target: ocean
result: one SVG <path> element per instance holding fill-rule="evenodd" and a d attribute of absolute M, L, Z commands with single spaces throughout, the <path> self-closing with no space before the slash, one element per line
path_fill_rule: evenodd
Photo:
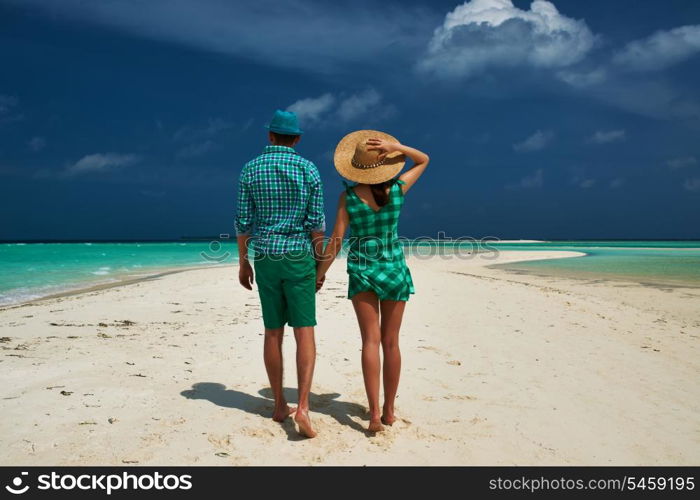
<path fill-rule="evenodd" d="M 52 294 L 152 275 L 169 269 L 231 264 L 237 261 L 237 251 L 234 241 L 189 241 L 185 242 L 102 243 L 0 243 L 0 305 L 14 304 Z M 585 257 L 564 259 L 541 260 L 501 265 L 516 272 L 553 276 L 562 276 L 584 279 L 620 279 L 660 285 L 700 286 L 700 241 L 554 241 L 531 243 L 491 243 L 491 247 L 502 250 L 523 251 L 540 251 L 567 250 L 587 253 Z M 441 246 L 449 251 L 450 243 Z"/>
<path fill-rule="evenodd" d="M 156 274 L 169 269 L 229 264 L 238 259 L 234 242 L 191 242 L 101 243 L 0 243 L 0 305 L 21 302 L 52 294 Z"/>
<path fill-rule="evenodd" d="M 501 265 L 497 266 L 514 271 L 545 276 L 560 276 L 581 279 L 596 280 L 607 279 L 631 281 L 653 285 L 687 286 L 700 287 L 700 241 L 581 241 L 561 242 L 554 241 L 543 243 L 522 244 L 516 243 L 501 243 L 493 246 L 503 250 L 559 250 L 583 252 L 585 257 L 560 259 L 540 260 Z"/>

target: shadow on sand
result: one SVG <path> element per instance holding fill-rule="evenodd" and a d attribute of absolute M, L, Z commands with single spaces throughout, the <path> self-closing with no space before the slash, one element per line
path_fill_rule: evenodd
<path fill-rule="evenodd" d="M 191 389 L 185 390 L 180 393 L 183 397 L 190 399 L 205 399 L 219 406 L 227 408 L 233 408 L 266 418 L 271 418 L 273 407 L 272 391 L 268 388 L 258 391 L 259 396 L 249 394 L 233 389 L 228 389 L 223 384 L 211 382 L 201 382 L 192 385 Z M 337 393 L 319 394 L 310 393 L 310 411 L 324 414 L 333 418 L 339 423 L 365 434 L 370 435 L 362 425 L 355 421 L 350 417 L 357 417 L 367 421 L 367 411 L 364 406 L 354 403 L 337 400 L 341 395 Z M 287 434 L 289 440 L 299 440 L 304 439 L 296 431 L 293 421 L 290 417 L 280 424 Z M 297 390 L 290 388 L 284 388 L 285 399 L 292 404 L 297 404 Z"/>

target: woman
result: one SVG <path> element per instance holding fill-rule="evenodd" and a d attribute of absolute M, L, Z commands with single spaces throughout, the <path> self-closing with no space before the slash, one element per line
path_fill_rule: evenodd
<path fill-rule="evenodd" d="M 321 287 L 328 269 L 341 249 L 344 236 L 349 224 L 351 232 L 347 262 L 349 281 L 348 297 L 352 302 L 357 316 L 362 338 L 362 368 L 370 415 L 369 432 L 383 431 L 382 423 L 391 426 L 395 420 L 394 403 L 399 382 L 401 363 L 398 336 L 406 302 L 414 290 L 410 272 L 405 262 L 402 245 L 397 236 L 398 221 L 405 194 L 425 171 L 430 157 L 416 149 L 400 144 L 394 137 L 378 131 L 360 130 L 345 136 L 336 148 L 334 163 L 340 175 L 358 184 L 353 186 L 347 185 L 339 200 L 334 230 L 317 268 L 317 288 Z M 384 403 L 380 413 L 379 394 L 381 365 L 379 351 L 380 343 L 384 354 Z M 397 178 L 405 163 L 405 156 L 414 161 L 414 166 Z"/>

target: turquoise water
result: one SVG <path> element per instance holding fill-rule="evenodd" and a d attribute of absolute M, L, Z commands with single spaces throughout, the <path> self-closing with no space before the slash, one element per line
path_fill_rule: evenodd
<path fill-rule="evenodd" d="M 648 284 L 690 286 L 700 286 L 700 242 L 696 241 L 587 241 L 585 242 L 555 242 L 524 244 L 520 243 L 504 243 L 492 245 L 496 248 L 504 250 L 558 250 L 584 252 L 585 257 L 531 261 L 501 265 L 497 266 L 525 273 L 550 276 L 562 276 L 583 279 L 606 279 L 629 280 Z"/>
<path fill-rule="evenodd" d="M 165 269 L 226 264 L 237 261 L 237 251 L 234 242 L 194 242 L 137 243 L 0 243 L 0 304 L 12 304 L 67 290 L 154 274 Z M 591 279 L 631 279 L 638 282 L 700 286 L 700 242 L 640 241 L 631 242 L 589 241 L 584 242 L 508 243 L 490 244 L 492 248 L 517 251 L 541 251 L 564 250 L 586 252 L 586 257 L 507 264 L 506 268 L 521 272 Z"/>
<path fill-rule="evenodd" d="M 196 242 L 139 243 L 22 243 L 0 244 L 0 305 L 15 303 L 63 291 L 152 274 L 168 268 L 213 265 L 233 262 L 233 256 L 237 256 L 234 243 L 226 242 L 220 247 L 218 243 Z"/>

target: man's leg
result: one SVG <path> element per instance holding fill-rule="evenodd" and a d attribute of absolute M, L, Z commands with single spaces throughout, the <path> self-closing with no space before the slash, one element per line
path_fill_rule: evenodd
<path fill-rule="evenodd" d="M 273 420 L 280 422 L 284 421 L 294 410 L 289 407 L 283 393 L 283 364 L 282 347 L 284 328 L 271 329 L 265 328 L 264 351 L 264 361 L 275 403 L 275 408 L 273 414 Z"/>
<path fill-rule="evenodd" d="M 315 363 L 316 352 L 314 330 L 316 324 L 315 307 L 315 261 L 311 255 L 300 258 L 290 258 L 285 263 L 284 291 L 288 306 L 289 324 L 293 327 L 297 346 L 297 365 L 299 404 L 295 417 L 300 433 L 307 437 L 313 437 L 317 434 L 312 427 L 309 415 L 309 399 Z"/>
<path fill-rule="evenodd" d="M 281 422 L 294 411 L 288 407 L 283 391 L 283 367 L 282 344 L 284 325 L 286 321 L 287 307 L 276 261 L 267 257 L 255 258 L 255 267 L 264 325 L 265 325 L 264 352 L 264 361 L 275 403 L 275 408 L 273 414 L 273 420 Z"/>
<path fill-rule="evenodd" d="M 299 401 L 295 420 L 299 426 L 300 433 L 310 438 L 316 437 L 316 433 L 311 424 L 308 412 L 309 410 L 309 398 L 315 364 L 316 352 L 314 331 L 314 327 L 295 327 L 294 332 L 297 345 L 297 352 L 296 356 L 298 383 L 298 397 Z"/>

